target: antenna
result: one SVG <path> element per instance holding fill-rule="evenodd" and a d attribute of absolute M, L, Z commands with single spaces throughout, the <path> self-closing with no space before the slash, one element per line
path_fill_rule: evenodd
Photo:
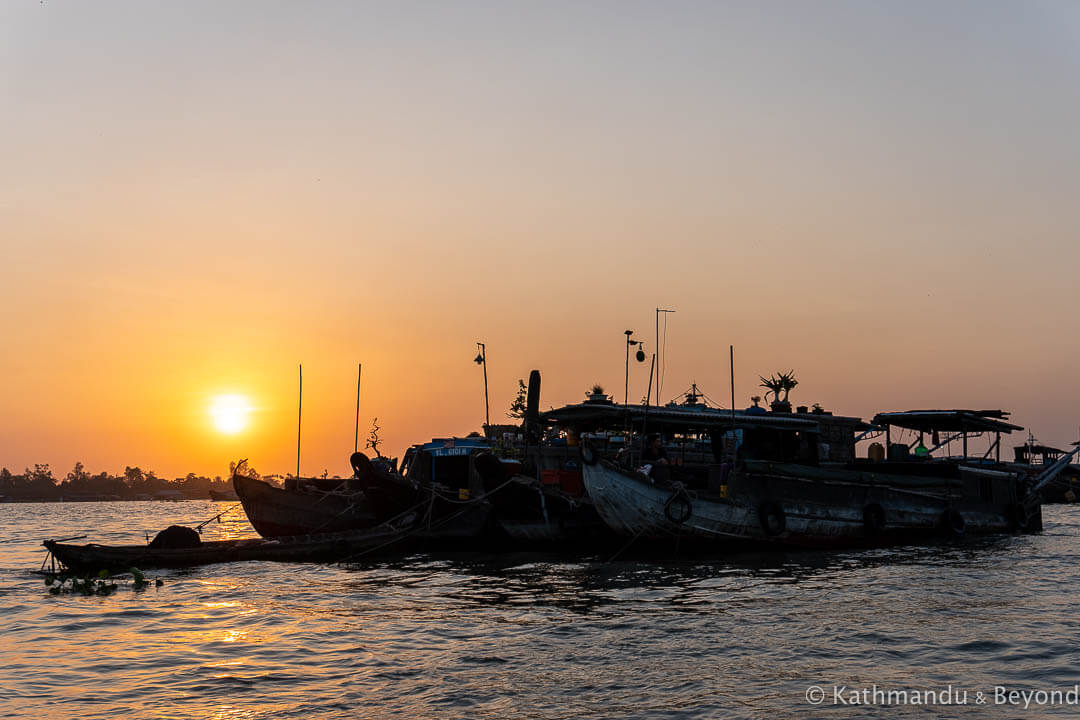
<path fill-rule="evenodd" d="M 657 353 L 661 353 L 661 349 L 659 341 L 659 321 L 660 313 L 673 313 L 677 311 L 670 309 L 664 309 L 656 307 L 656 334 L 655 338 L 656 342 L 655 348 Z M 657 396 L 659 405 L 662 389 L 662 374 L 660 371 L 660 358 L 657 356 Z M 665 347 L 666 345 L 666 316 L 665 318 Z M 666 364 L 664 368 L 666 371 Z"/>

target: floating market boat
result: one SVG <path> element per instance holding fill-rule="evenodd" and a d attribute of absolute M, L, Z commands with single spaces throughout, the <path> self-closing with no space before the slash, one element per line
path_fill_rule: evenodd
<path fill-rule="evenodd" d="M 1060 459 L 1068 451 L 1037 443 L 1034 437 L 1029 433 L 1028 443 L 1014 447 L 1014 460 L 1013 465 L 1018 471 L 1033 475 L 1037 475 Z M 1080 465 L 1070 464 L 1041 491 L 1043 503 L 1072 503 L 1080 499 Z"/>
<path fill-rule="evenodd" d="M 150 544 L 111 546 L 92 544 L 79 545 L 50 540 L 43 543 L 54 559 L 71 571 L 96 573 L 102 570 L 121 572 L 133 567 L 142 569 L 156 567 L 186 567 L 237 561 L 290 561 L 297 562 L 354 560 L 383 551 L 397 552 L 424 547 L 443 538 L 443 528 L 438 525 L 425 528 L 399 528 L 386 526 L 368 530 L 285 537 L 201 542 L 190 547 L 156 547 Z"/>
<path fill-rule="evenodd" d="M 872 426 L 856 418 L 836 416 L 827 413 L 735 411 L 648 407 L 600 406 L 583 403 L 550 411 L 544 415 L 581 432 L 628 423 L 636 429 L 667 433 L 680 442 L 709 448 L 711 458 L 644 465 L 636 449 L 617 459 L 606 459 L 588 444 L 581 450 L 586 490 L 604 521 L 618 533 L 633 537 L 677 538 L 721 549 L 746 543 L 806 547 L 877 545 L 970 533 L 1019 532 L 1041 529 L 1040 491 L 1065 465 L 1067 457 L 1034 478 L 1010 470 L 998 462 L 966 456 L 968 435 L 992 433 L 999 449 L 1000 435 L 1020 428 L 1004 421 L 1002 412 L 954 410 L 878 414 Z M 962 444 L 965 455 L 935 460 L 921 438 L 946 431 Z M 889 458 L 879 443 L 868 458 L 855 458 L 856 437 L 884 431 Z M 913 456 L 908 445 L 889 442 L 893 427 L 918 433 L 920 441 Z"/>
<path fill-rule="evenodd" d="M 573 545 L 579 549 L 603 544 L 614 539 L 614 535 L 603 522 L 585 493 L 575 438 L 551 432 L 545 438 L 545 426 L 538 412 L 541 380 L 539 370 L 530 372 L 523 426 L 488 426 L 489 441 L 498 453 L 478 456 L 476 464 L 492 507 L 492 515 L 498 528 L 511 542 L 523 546 Z"/>
<path fill-rule="evenodd" d="M 399 469 L 384 457 L 371 461 L 362 453 L 354 453 L 351 459 L 355 476 L 347 479 L 290 479 L 282 489 L 236 472 L 233 483 L 250 523 L 261 536 L 270 538 L 367 529 L 389 521 L 429 524 L 451 515 L 455 518 L 453 529 L 463 538 L 478 536 L 485 528 L 490 510 L 474 460 L 477 455 L 490 449 L 482 438 L 445 438 L 414 446 L 407 451 Z"/>

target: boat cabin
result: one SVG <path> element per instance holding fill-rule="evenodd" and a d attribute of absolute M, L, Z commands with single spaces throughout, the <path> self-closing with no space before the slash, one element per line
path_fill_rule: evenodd
<path fill-rule="evenodd" d="M 402 459 L 401 470 L 402 475 L 422 486 L 437 484 L 457 492 L 460 499 L 479 496 L 483 491 L 483 484 L 475 466 L 474 458 L 479 453 L 491 450 L 491 445 L 482 437 L 452 438 L 433 439 L 429 442 L 415 445 L 409 448 Z"/>
<path fill-rule="evenodd" d="M 1051 465 L 1062 457 L 1067 452 L 1061 449 L 1035 443 L 1033 439 L 1027 444 L 1014 447 L 1014 462 L 1019 464 L 1030 465 Z"/>
<path fill-rule="evenodd" d="M 680 406 L 651 407 L 581 403 L 547 411 L 541 417 L 548 425 L 568 428 L 571 433 L 588 441 L 599 452 L 617 453 L 626 464 L 640 464 L 643 440 L 653 433 L 661 435 L 669 461 L 676 465 L 699 465 L 728 462 L 737 454 L 738 458 L 817 465 L 823 463 L 847 464 L 854 461 L 856 434 L 876 428 L 855 417 L 839 416 L 821 412 L 791 413 L 759 413 L 746 410 L 731 411 L 697 405 L 690 408 Z M 624 440 L 626 434 L 634 438 L 630 443 Z M 611 437 L 617 437 L 620 442 L 608 442 Z"/>

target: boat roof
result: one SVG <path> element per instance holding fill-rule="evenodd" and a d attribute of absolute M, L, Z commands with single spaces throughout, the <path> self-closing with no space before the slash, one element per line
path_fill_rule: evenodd
<path fill-rule="evenodd" d="M 878 425 L 887 425 L 925 432 L 936 430 L 950 432 L 981 432 L 986 431 L 1008 433 L 1024 428 L 1005 421 L 1011 413 L 1001 410 L 984 410 L 946 409 L 944 410 L 921 410 L 877 413 L 872 421 Z"/>
<path fill-rule="evenodd" d="M 786 429 L 813 432 L 819 431 L 819 423 L 815 420 L 783 414 L 751 414 L 738 410 L 734 412 L 712 408 L 696 408 L 664 407 L 583 402 L 552 409 L 541 414 L 541 420 L 550 425 L 591 426 L 621 427 L 629 419 L 632 425 L 644 424 L 702 430 L 721 427 Z"/>
<path fill-rule="evenodd" d="M 437 457 L 463 455 L 467 455 L 476 450 L 490 448 L 490 444 L 486 439 L 477 437 L 463 438 L 451 437 L 453 438 L 436 438 L 429 442 L 415 445 L 412 448 L 418 451 L 425 452 Z"/>
<path fill-rule="evenodd" d="M 1049 446 L 1037 444 L 1031 445 L 1026 444 L 1022 445 L 1014 446 L 1018 449 L 1022 449 L 1030 453 L 1037 454 L 1063 454 L 1067 451 L 1061 449 Z"/>

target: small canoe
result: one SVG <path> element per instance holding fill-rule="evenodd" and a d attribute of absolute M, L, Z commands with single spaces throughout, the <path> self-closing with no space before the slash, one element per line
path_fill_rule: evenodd
<path fill-rule="evenodd" d="M 55 559 L 70 570 L 97 572 L 101 570 L 124 571 L 133 566 L 142 569 L 154 567 L 186 567 L 238 561 L 338 561 L 356 558 L 386 548 L 398 548 L 416 538 L 416 533 L 406 530 L 381 528 L 372 530 L 301 536 L 201 542 L 198 546 L 186 548 L 165 548 L 142 545 L 109 546 L 96 544 L 77 545 L 48 540 L 42 543 Z"/>

